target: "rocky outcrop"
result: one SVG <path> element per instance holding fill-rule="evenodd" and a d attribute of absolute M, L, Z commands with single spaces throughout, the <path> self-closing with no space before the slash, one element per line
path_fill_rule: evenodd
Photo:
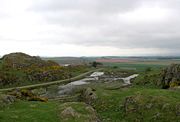
<path fill-rule="evenodd" d="M 22 69 L 30 67 L 43 67 L 49 65 L 59 66 L 58 64 L 52 61 L 45 61 L 43 60 L 39 57 L 35 56 L 31 56 L 24 53 L 11 53 L 6 55 L 5 55 L 2 57 L 3 65 L 6 69 L 7 68 Z"/>
<path fill-rule="evenodd" d="M 167 88 L 179 86 L 180 84 L 180 64 L 173 64 L 171 65 L 162 71 L 161 76 L 160 82 L 163 88 Z"/>
<path fill-rule="evenodd" d="M 59 117 L 62 122 L 68 122 L 72 121 L 81 122 L 99 122 L 99 119 L 98 119 L 96 111 L 90 106 L 82 102 L 69 102 L 67 103 L 66 103 L 59 105 L 58 109 Z"/>
<path fill-rule="evenodd" d="M 68 78 L 68 75 L 66 70 L 57 63 L 53 61 L 47 61 L 43 60 L 39 57 L 35 56 L 31 56 L 23 53 L 11 53 L 6 55 L 1 58 L 0 77 L 0 86 L 10 85 L 16 83 L 14 82 L 19 82 L 16 84 L 21 84 L 21 82 L 28 81 L 30 82 L 35 81 L 39 81 L 43 82 L 59 80 Z"/>
<path fill-rule="evenodd" d="M 77 117 L 79 118 L 80 116 L 81 115 L 77 112 L 71 107 L 68 107 L 66 108 L 62 111 L 60 115 L 64 118 Z"/>
<path fill-rule="evenodd" d="M 98 97 L 95 92 L 95 89 L 93 89 L 89 87 L 84 90 L 82 92 L 80 98 L 81 96 L 81 100 L 88 104 L 90 104 L 98 98 Z"/>
<path fill-rule="evenodd" d="M 152 96 L 145 94 L 134 94 L 136 95 L 126 97 L 123 104 L 120 109 L 122 109 L 124 112 L 124 118 L 128 120 L 129 121 L 140 122 L 149 121 L 151 122 L 160 121 L 158 122 L 162 121 L 162 122 L 166 120 L 168 122 L 178 120 L 178 119 L 180 116 L 180 106 L 179 102 L 175 103 L 172 104 L 171 102 L 167 100 L 167 98 L 163 96 L 159 96 L 153 95 Z M 168 116 L 172 116 L 170 118 L 166 117 Z M 146 118 L 146 120 L 143 119 Z"/>
<path fill-rule="evenodd" d="M 17 89 L 13 91 L 7 94 L 11 94 L 9 95 L 13 96 L 18 99 L 32 101 L 36 101 L 47 102 L 48 100 L 48 98 L 39 96 L 39 95 L 33 93 L 32 91 L 23 89 L 24 90 Z"/>
<path fill-rule="evenodd" d="M 16 97 L 11 95 L 0 94 L 0 108 L 7 106 L 6 105 L 14 103 L 16 101 Z"/>

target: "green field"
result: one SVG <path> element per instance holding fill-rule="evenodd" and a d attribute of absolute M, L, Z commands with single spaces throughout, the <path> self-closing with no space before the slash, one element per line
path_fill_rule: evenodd
<path fill-rule="evenodd" d="M 33 102 L 23 101 L 19 101 L 11 105 L 4 109 L 1 109 L 0 112 L 0 122 L 58 122 L 57 107 L 58 103 L 54 102 L 49 102 L 45 103 L 41 102 Z"/>
<path fill-rule="evenodd" d="M 153 64 L 148 64 L 142 63 L 142 65 L 139 61 L 138 63 L 103 63 L 104 66 L 112 67 L 116 67 L 122 69 L 128 70 L 132 70 L 141 71 L 139 72 L 145 71 L 147 68 L 158 69 L 164 68 L 168 65 Z"/>

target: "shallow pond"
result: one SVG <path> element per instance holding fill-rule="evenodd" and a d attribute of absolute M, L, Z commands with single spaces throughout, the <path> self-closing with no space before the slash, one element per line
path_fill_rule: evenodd
<path fill-rule="evenodd" d="M 61 85 L 53 88 L 53 91 L 49 90 L 51 91 L 48 91 L 47 95 L 50 96 L 58 97 L 59 96 L 68 95 L 70 94 L 80 87 L 80 86 L 92 83 L 100 82 L 99 81 L 97 78 L 98 77 L 91 77 L 89 78 L 85 78 L 80 80 L 74 81 L 65 85 Z M 111 78 L 110 81 L 115 81 L 120 80 L 120 79 L 124 81 L 124 85 L 128 84 L 132 84 L 130 83 L 131 79 L 132 79 L 138 76 L 138 74 L 133 74 L 133 75 L 123 78 Z"/>

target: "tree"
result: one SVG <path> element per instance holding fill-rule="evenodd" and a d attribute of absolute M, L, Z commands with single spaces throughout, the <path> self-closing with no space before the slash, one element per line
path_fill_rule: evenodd
<path fill-rule="evenodd" d="M 102 63 L 94 61 L 93 63 L 92 61 L 92 67 L 96 68 L 98 66 L 102 65 Z"/>

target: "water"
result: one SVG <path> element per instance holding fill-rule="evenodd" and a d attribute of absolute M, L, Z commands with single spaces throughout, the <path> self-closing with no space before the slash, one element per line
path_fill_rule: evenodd
<path fill-rule="evenodd" d="M 98 77 L 88 77 L 90 78 L 85 78 L 80 80 L 74 81 L 65 85 L 61 85 L 54 88 L 52 89 L 54 90 L 48 90 L 47 95 L 47 96 L 51 98 L 52 97 L 61 97 L 65 95 L 70 95 L 72 94 L 79 88 L 83 85 L 89 84 L 93 82 L 96 83 L 101 80 L 98 80 Z M 138 74 L 133 74 L 133 75 L 123 78 L 105 78 L 102 80 L 112 82 L 112 81 L 116 81 L 122 79 L 124 82 L 123 86 L 125 86 L 131 84 L 130 80 L 131 82 L 131 78 L 132 79 L 138 76 Z"/>
<path fill-rule="evenodd" d="M 90 84 L 92 82 L 97 82 L 97 80 L 98 82 L 97 77 L 93 77 L 89 78 L 85 78 L 77 81 L 72 82 L 68 84 L 59 86 L 58 89 L 59 89 L 58 92 L 59 95 L 69 94 L 70 93 L 79 86 L 86 84 Z M 132 84 L 130 82 L 130 80 L 138 76 L 138 74 L 134 74 L 130 76 L 125 78 L 113 78 L 112 81 L 118 80 L 121 79 L 124 81 L 124 85 L 128 84 Z"/>
<path fill-rule="evenodd" d="M 69 83 L 66 85 L 62 85 L 58 87 L 59 91 L 58 89 L 58 94 L 61 95 L 67 94 L 71 93 L 75 88 L 76 90 L 76 87 L 87 84 L 91 83 L 89 82 L 92 81 L 96 81 L 96 78 L 85 78 L 83 79 Z"/>
<path fill-rule="evenodd" d="M 139 74 L 134 74 L 125 78 L 115 78 L 115 80 L 122 79 L 124 82 L 124 84 L 131 84 L 130 80 L 137 77 Z"/>

